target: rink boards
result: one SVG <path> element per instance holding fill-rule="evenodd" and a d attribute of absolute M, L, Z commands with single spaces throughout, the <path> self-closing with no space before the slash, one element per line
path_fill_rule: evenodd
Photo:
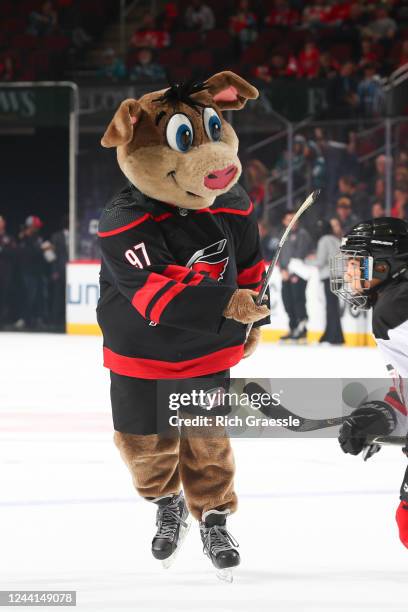
<path fill-rule="evenodd" d="M 100 335 L 100 330 L 96 320 L 96 307 L 99 295 L 99 276 L 100 262 L 96 260 L 79 260 L 68 263 L 67 269 L 66 308 L 67 334 Z M 324 331 L 325 323 L 325 299 L 322 285 L 317 270 L 310 266 L 303 266 L 299 263 L 296 272 L 307 278 L 306 303 L 309 320 L 308 327 L 308 342 L 316 342 Z M 271 324 L 262 328 L 262 340 L 268 342 L 275 342 L 288 330 L 288 321 L 281 297 L 281 277 L 278 269 L 274 274 L 270 285 L 271 303 Z M 374 346 L 375 344 L 370 332 L 371 326 L 370 313 L 352 313 L 349 307 L 343 307 L 341 321 L 346 344 L 350 346 Z"/>

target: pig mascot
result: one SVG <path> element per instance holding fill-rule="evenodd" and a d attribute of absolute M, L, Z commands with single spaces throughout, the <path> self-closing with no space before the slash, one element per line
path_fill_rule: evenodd
<path fill-rule="evenodd" d="M 100 297 L 97 313 L 104 340 L 104 365 L 110 370 L 114 441 L 131 474 L 135 488 L 141 496 L 156 506 L 156 533 L 152 542 L 152 555 L 167 567 L 180 547 L 192 517 L 198 520 L 204 551 L 219 573 L 226 573 L 240 562 L 237 543 L 227 529 L 227 516 L 237 509 L 237 497 L 234 491 L 234 460 L 229 438 L 223 427 L 195 428 L 194 432 L 185 424 L 170 428 L 163 425 L 162 411 L 169 409 L 169 399 L 198 389 L 206 391 L 228 387 L 229 369 L 254 351 L 261 335 L 259 326 L 269 321 L 268 305 L 256 305 L 254 299 L 266 273 L 261 253 L 256 216 L 248 195 L 238 183 L 242 168 L 238 156 L 238 138 L 222 111 L 242 109 L 248 100 L 258 98 L 257 90 L 236 74 L 226 71 L 214 75 L 205 82 L 187 82 L 121 102 L 101 141 L 102 147 L 115 147 L 119 166 L 129 182 L 103 210 L 98 232 L 101 251 Z M 198 414 L 202 406 L 182 406 L 182 414 Z M 246 325 L 255 324 L 246 339 Z"/>

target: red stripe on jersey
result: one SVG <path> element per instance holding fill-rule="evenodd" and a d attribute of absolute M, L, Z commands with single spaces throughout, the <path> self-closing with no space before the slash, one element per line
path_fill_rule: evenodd
<path fill-rule="evenodd" d="M 147 213 L 140 218 L 124 226 L 105 232 L 98 232 L 98 236 L 101 237 L 107 237 L 115 235 L 133 228 L 147 220 L 147 219 L 151 217 L 152 216 Z"/>
<path fill-rule="evenodd" d="M 170 263 L 163 272 L 163 275 L 168 277 L 179 282 L 184 282 L 184 279 L 192 272 L 191 269 L 176 265 Z M 185 284 L 190 285 L 192 280 L 195 280 L 195 276 L 199 276 L 199 282 L 202 278 L 202 276 L 198 274 L 195 274 L 190 281 Z"/>
<path fill-rule="evenodd" d="M 263 275 L 265 271 L 265 264 L 263 259 L 256 264 L 239 272 L 237 277 L 237 281 L 240 286 L 246 284 L 252 284 L 257 283 L 261 280 Z"/>
<path fill-rule="evenodd" d="M 195 211 L 195 213 L 201 213 L 206 212 L 211 214 L 226 213 L 239 215 L 244 216 L 248 216 L 253 211 L 254 207 L 252 201 L 251 201 L 249 206 L 247 210 L 239 210 L 231 208 L 220 208 L 213 210 L 210 208 L 198 209 L 200 210 Z"/>
<path fill-rule="evenodd" d="M 139 289 L 135 293 L 132 300 L 132 304 L 144 318 L 146 316 L 146 310 L 153 297 L 166 285 L 171 281 L 167 278 L 155 273 L 150 273 L 144 285 Z"/>
<path fill-rule="evenodd" d="M 243 356 L 243 344 L 231 347 L 222 349 L 206 355 L 193 359 L 175 362 L 123 356 L 114 352 L 108 348 L 104 346 L 104 366 L 108 368 L 117 374 L 126 376 L 143 378 L 148 379 L 172 378 L 179 379 L 206 375 L 228 369 L 239 362 Z"/>
<path fill-rule="evenodd" d="M 188 286 L 178 283 L 169 288 L 157 301 L 150 313 L 150 317 L 155 323 L 159 323 L 163 311 L 172 299 L 177 295 Z"/>
<path fill-rule="evenodd" d="M 164 213 L 156 217 L 152 217 L 153 220 L 157 222 L 163 221 L 164 220 L 174 215 L 172 214 L 174 213 L 168 212 L 166 213 Z"/>
<path fill-rule="evenodd" d="M 384 399 L 384 401 L 391 405 L 394 408 L 403 414 L 408 415 L 406 406 L 399 400 L 397 390 L 393 387 L 391 387 L 389 391 L 389 392 Z M 397 395 L 397 397 L 394 396 Z"/>
<path fill-rule="evenodd" d="M 159 222 L 164 220 L 174 215 L 169 212 L 160 215 L 154 218 L 151 214 L 147 213 L 140 218 L 124 226 L 122 226 L 106 232 L 98 232 L 98 236 L 102 238 L 112 236 L 126 231 L 135 227 L 149 219 L 153 219 L 154 221 Z"/>

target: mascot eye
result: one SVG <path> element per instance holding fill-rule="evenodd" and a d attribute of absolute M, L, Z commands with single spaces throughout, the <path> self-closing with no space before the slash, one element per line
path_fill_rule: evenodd
<path fill-rule="evenodd" d="M 166 131 L 167 142 L 172 149 L 183 153 L 188 151 L 192 145 L 194 134 L 192 124 L 186 115 L 180 113 L 172 116 L 168 123 Z"/>
<path fill-rule="evenodd" d="M 206 132 L 209 138 L 214 141 L 219 141 L 221 137 L 221 120 L 215 110 L 211 108 L 205 108 L 203 116 L 204 124 Z"/>

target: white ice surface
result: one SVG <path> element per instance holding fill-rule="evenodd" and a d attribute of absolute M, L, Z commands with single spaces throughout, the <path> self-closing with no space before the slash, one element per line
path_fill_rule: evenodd
<path fill-rule="evenodd" d="M 369 462 L 341 454 L 335 440 L 234 440 L 240 508 L 229 523 L 232 534 L 239 539 L 242 561 L 232 585 L 220 583 L 202 552 L 197 528 L 194 524 L 174 566 L 166 572 L 150 555 L 150 543 L 154 528 L 154 508 L 136 497 L 127 471 L 112 442 L 108 376 L 101 366 L 100 338 L 0 333 L 0 589 L 77 589 L 78 609 L 115 612 L 120 610 L 151 611 L 245 612 L 328 611 L 366 612 L 407 611 L 408 552 L 399 544 L 394 517 L 405 462 L 399 449 L 386 448 Z M 318 377 L 384 377 L 384 368 L 377 350 L 265 345 L 251 358 L 232 371 L 235 376 Z"/>

